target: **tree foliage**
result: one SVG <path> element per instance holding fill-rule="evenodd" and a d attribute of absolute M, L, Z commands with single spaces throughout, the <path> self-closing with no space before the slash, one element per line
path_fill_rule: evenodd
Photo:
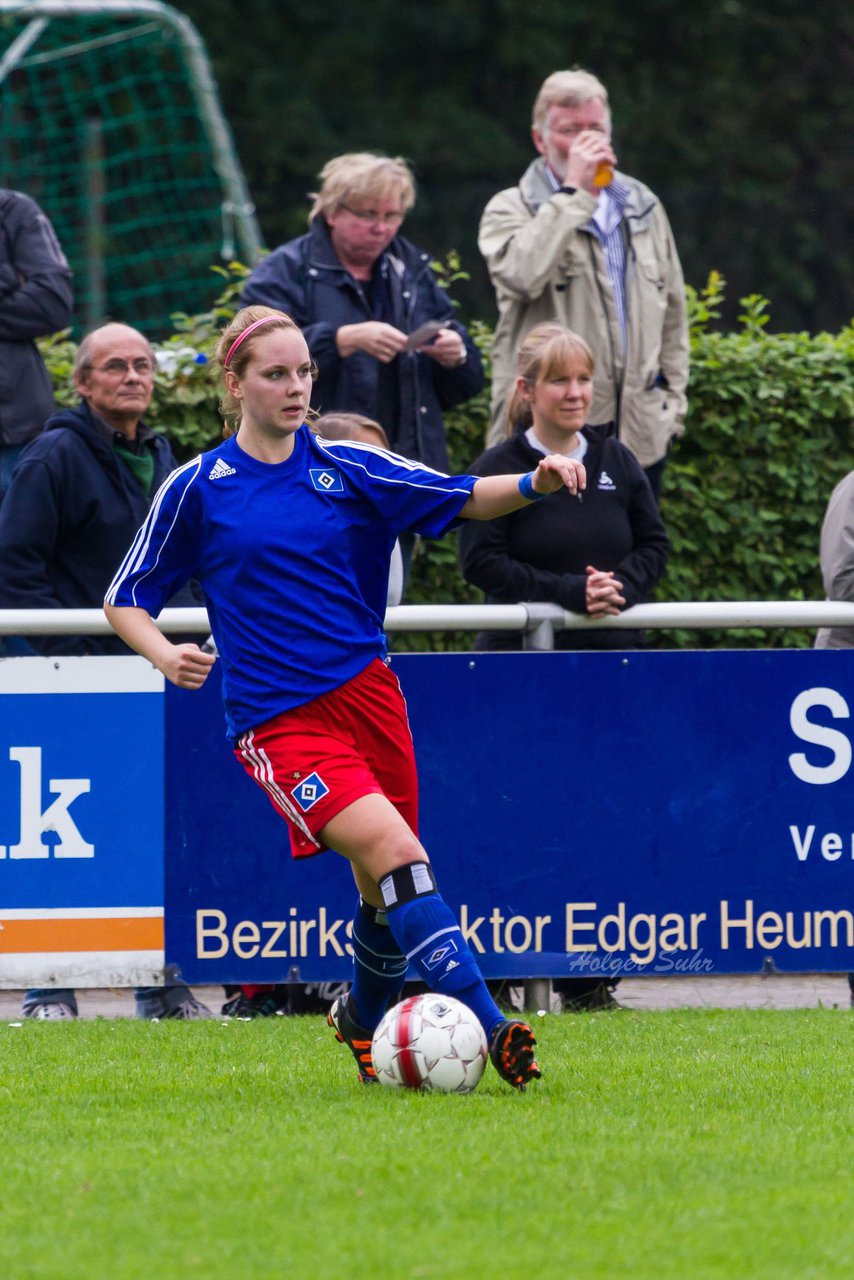
<path fill-rule="evenodd" d="M 854 11 L 849 0 L 827 0 L 810 8 L 794 0 L 710 0 L 698 6 L 676 0 L 602 0 L 594 6 L 573 0 L 440 0 L 402 5 L 395 0 L 326 0 L 322 11 L 269 0 L 248 0 L 237 15 L 232 0 L 179 0 L 206 40 L 268 246 L 304 231 L 308 194 L 324 161 L 346 150 L 380 150 L 409 157 L 419 180 L 419 198 L 406 232 L 438 256 L 456 246 L 473 275 L 463 297 L 464 318 L 494 319 L 494 297 L 475 243 L 482 208 L 495 191 L 515 183 L 534 153 L 529 136 L 530 112 L 539 85 L 550 71 L 580 63 L 598 75 L 609 89 L 620 167 L 644 180 L 660 195 L 671 219 L 688 281 L 703 281 L 714 266 L 731 282 L 724 318 L 735 323 L 737 298 L 759 292 L 769 298 L 781 329 L 839 329 L 854 312 L 854 260 L 849 252 L 854 196 L 854 94 Z"/>

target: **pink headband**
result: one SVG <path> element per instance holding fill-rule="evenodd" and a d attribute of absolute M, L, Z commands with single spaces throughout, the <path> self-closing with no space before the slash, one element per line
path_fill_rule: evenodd
<path fill-rule="evenodd" d="M 251 324 L 239 334 L 230 347 L 223 363 L 223 368 L 229 368 L 232 356 L 245 339 L 254 331 L 264 324 L 274 321 L 280 321 L 283 317 L 279 315 L 264 316 Z"/>

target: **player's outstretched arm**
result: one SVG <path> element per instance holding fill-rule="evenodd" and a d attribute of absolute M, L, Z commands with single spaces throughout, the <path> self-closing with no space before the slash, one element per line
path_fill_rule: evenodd
<path fill-rule="evenodd" d="M 104 604 L 104 610 L 110 624 L 125 643 L 152 663 L 168 680 L 179 688 L 197 689 L 203 684 L 216 660 L 215 655 L 203 652 L 198 645 L 190 643 L 174 644 L 161 633 L 148 612 L 144 608 Z"/>
<path fill-rule="evenodd" d="M 564 487 L 572 494 L 581 494 L 586 484 L 586 472 L 582 464 L 559 455 L 549 455 L 542 458 L 535 470 L 524 475 L 498 475 L 482 477 L 477 480 L 470 496 L 460 513 L 463 518 L 487 520 L 513 512 Z"/>

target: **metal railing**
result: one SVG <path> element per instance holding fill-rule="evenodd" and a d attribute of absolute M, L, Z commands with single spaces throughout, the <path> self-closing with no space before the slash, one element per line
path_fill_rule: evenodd
<path fill-rule="evenodd" d="M 854 627 L 854 603 L 830 602 L 744 601 L 644 604 L 628 609 L 618 616 L 596 620 L 564 610 L 557 605 L 534 603 L 499 605 L 443 604 L 394 606 L 386 612 L 385 629 L 390 632 L 509 630 L 525 632 L 526 648 L 552 649 L 554 632 L 565 629 L 580 630 L 690 629 L 795 628 L 815 629 L 830 626 Z M 0 610 L 0 635 L 111 634 L 111 629 L 101 609 Z M 164 609 L 156 623 L 163 633 L 207 634 L 210 630 L 206 610 L 202 608 Z"/>

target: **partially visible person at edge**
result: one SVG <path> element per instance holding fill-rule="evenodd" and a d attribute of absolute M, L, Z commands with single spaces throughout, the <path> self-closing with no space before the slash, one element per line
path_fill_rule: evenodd
<path fill-rule="evenodd" d="M 410 168 L 403 159 L 368 153 L 350 153 L 331 159 L 320 172 L 320 190 L 313 198 L 307 233 L 278 247 L 258 264 L 242 292 L 242 305 L 265 304 L 289 313 L 303 331 L 318 370 L 311 405 L 320 413 L 354 412 L 380 422 L 394 452 L 442 471 L 449 469 L 443 414 L 479 392 L 485 382 L 480 354 L 463 325 L 453 318 L 452 301 L 439 286 L 430 267 L 431 254 L 413 244 L 400 233 L 403 221 L 415 203 L 415 184 Z"/>
<path fill-rule="evenodd" d="M 81 405 L 55 413 L 21 455 L 0 511 L 0 609 L 62 609 L 99 607 L 123 552 L 147 512 L 156 489 L 176 465 L 168 440 L 148 427 L 143 418 L 153 395 L 154 354 L 145 336 L 125 324 L 110 323 L 91 332 L 79 345 L 73 375 Z M 14 655 L 129 654 L 129 648 L 115 636 L 11 637 Z M 134 993 L 137 1017 L 197 1018 L 211 1016 L 183 983 L 139 989 Z M 23 1013 L 28 1017 L 57 1020 L 77 1017 L 78 1007 L 73 989 L 32 989 L 24 995 Z M 199 605 L 200 599 L 187 589 L 173 603 Z"/>
<path fill-rule="evenodd" d="M 541 87 L 533 108 L 532 139 L 538 154 L 516 186 L 500 192 L 487 205 L 480 224 L 479 245 L 495 288 L 499 314 L 493 349 L 492 418 L 486 444 L 497 444 L 505 430 L 507 407 L 514 383 L 516 353 L 525 334 L 537 323 L 555 320 L 583 336 L 591 346 L 598 371 L 591 420 L 614 423 L 618 435 L 644 468 L 657 499 L 670 440 L 683 432 L 689 364 L 689 347 L 683 274 L 669 222 L 659 199 L 643 183 L 617 170 L 607 92 L 596 76 L 577 69 L 550 74 Z"/>
<path fill-rule="evenodd" d="M 614 436 L 612 424 L 587 425 L 594 394 L 594 360 L 587 342 L 558 324 L 543 323 L 527 334 L 518 355 L 517 376 L 508 411 L 511 436 L 479 457 L 472 470 L 480 476 L 513 473 L 533 467 L 545 454 L 562 456 L 584 464 L 588 482 L 582 500 L 564 490 L 545 496 L 543 500 L 486 524 L 466 523 L 458 536 L 463 577 L 486 593 L 486 603 L 553 602 L 570 611 L 603 621 L 646 599 L 665 571 L 669 548 L 668 539 L 646 476 L 629 450 Z M 593 977 L 559 978 L 552 983 L 570 1012 L 614 1006 L 611 992 L 617 983 Z M 555 632 L 556 649 L 629 649 L 641 644 L 641 632 L 600 628 Z M 521 633 L 495 632 L 479 634 L 474 647 L 479 650 L 503 650 L 523 647 Z"/>
<path fill-rule="evenodd" d="M 380 424 L 364 415 L 347 413 L 339 413 L 320 416 L 311 425 L 312 430 L 325 440 L 348 440 L 389 450 L 390 446 L 385 432 Z M 401 604 L 404 587 L 404 571 L 400 543 L 396 540 L 391 554 L 387 600 L 389 607 Z"/>
<path fill-rule="evenodd" d="M 50 221 L 32 198 L 14 190 L 0 189 L 0 504 L 5 496 L 13 469 L 24 446 L 37 435 L 56 408 L 50 378 L 34 339 L 50 335 L 69 325 L 73 308 L 72 273 Z"/>
<path fill-rule="evenodd" d="M 834 488 L 824 515 L 820 540 L 820 565 L 825 593 L 828 600 L 854 603 L 854 471 L 847 474 Z M 820 628 L 815 641 L 815 648 L 854 648 L 854 627 Z"/>
<path fill-rule="evenodd" d="M 538 1076 L 532 1029 L 521 1020 L 506 1020 L 493 1001 L 456 919 L 440 895 L 430 859 L 418 838 L 417 776 L 406 711 L 397 680 L 387 665 L 383 628 L 391 549 L 403 530 L 439 537 L 459 519 L 488 519 L 528 505 L 541 493 L 584 486 L 584 467 L 562 458 L 546 457 L 524 476 L 447 477 L 371 446 L 320 440 L 306 426 L 314 370 L 305 339 L 292 318 L 264 306 L 242 309 L 221 336 L 217 351 L 227 392 L 222 405 L 230 423 L 224 443 L 184 466 L 167 481 L 107 593 L 106 615 L 119 634 L 179 688 L 198 689 L 216 659 L 193 644 L 173 644 L 152 621 L 177 585 L 196 575 L 202 586 L 223 671 L 226 722 L 237 760 L 259 784 L 288 825 L 293 855 L 303 858 L 332 848 L 349 861 L 359 894 L 352 934 L 354 961 L 352 989 L 330 1009 L 329 1023 L 354 1056 L 362 1082 L 377 1080 L 369 1052 L 372 1034 L 412 964 L 430 988 L 458 998 L 474 1012 L 488 1036 L 491 1060 L 502 1078 L 519 1089 Z"/>
<path fill-rule="evenodd" d="M 820 564 L 824 588 L 828 600 L 854 603 L 854 471 L 847 474 L 834 488 L 823 519 L 820 542 Z M 815 648 L 838 649 L 854 648 L 854 625 L 819 629 L 815 643 Z M 854 1006 L 854 971 L 848 974 L 852 1008 Z"/>

